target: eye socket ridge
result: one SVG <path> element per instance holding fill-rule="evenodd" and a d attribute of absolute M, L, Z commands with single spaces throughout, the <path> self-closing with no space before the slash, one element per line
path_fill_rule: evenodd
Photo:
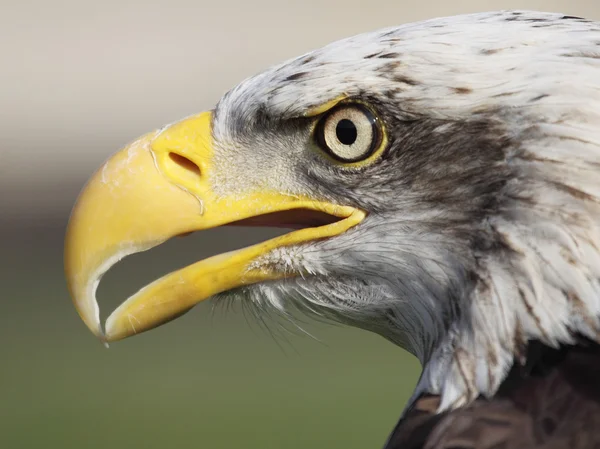
<path fill-rule="evenodd" d="M 319 119 L 315 128 L 315 141 L 322 150 L 335 160 L 344 163 L 354 163 L 362 161 L 368 158 L 381 146 L 383 135 L 380 121 L 376 114 L 368 107 L 360 103 L 352 102 L 344 102 L 324 113 Z"/>

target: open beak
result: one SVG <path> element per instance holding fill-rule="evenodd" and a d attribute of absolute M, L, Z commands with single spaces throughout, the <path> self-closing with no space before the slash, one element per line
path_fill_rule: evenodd
<path fill-rule="evenodd" d="M 75 204 L 68 226 L 65 243 L 65 272 L 69 290 L 78 313 L 91 331 L 103 341 L 115 341 L 150 329 L 180 316 L 199 302 L 221 292 L 241 286 L 295 275 L 278 271 L 275 267 L 256 263 L 257 259 L 277 248 L 330 237 L 343 233 L 363 220 L 365 213 L 357 209 L 264 189 L 230 196 L 216 195 L 211 186 L 213 170 L 213 150 L 211 132 L 211 113 L 203 113 L 142 137 L 109 159 L 89 181 Z M 239 250 L 211 257 L 166 275 L 143 288 L 124 302 L 108 317 L 103 331 L 95 294 L 102 275 L 113 265 L 125 256 L 152 248 L 175 236 L 228 224 L 256 224 L 302 228 L 276 238 Z M 315 222 L 307 221 L 307 216 L 317 217 Z M 316 227 L 303 227 L 308 223 L 317 223 Z"/>

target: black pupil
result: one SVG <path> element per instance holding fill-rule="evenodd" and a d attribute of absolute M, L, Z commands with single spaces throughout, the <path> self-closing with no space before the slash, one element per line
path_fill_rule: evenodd
<path fill-rule="evenodd" d="M 356 141 L 357 135 L 357 128 L 351 120 L 345 119 L 341 119 L 338 123 L 336 127 L 336 135 L 340 143 L 347 145 L 352 145 Z"/>

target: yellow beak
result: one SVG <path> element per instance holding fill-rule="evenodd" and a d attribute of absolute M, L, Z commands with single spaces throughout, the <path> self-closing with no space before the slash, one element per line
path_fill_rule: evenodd
<path fill-rule="evenodd" d="M 271 265 L 256 262 L 259 258 L 277 248 L 330 237 L 340 234 L 362 221 L 366 213 L 351 207 L 342 206 L 264 189 L 230 196 L 217 196 L 211 187 L 213 154 L 210 113 L 202 113 L 159 131 L 148 134 L 110 158 L 90 180 L 78 199 L 70 219 L 65 240 L 65 272 L 69 290 L 78 313 L 91 331 L 103 341 L 115 341 L 158 326 L 183 314 L 199 302 L 221 292 L 240 286 L 295 275 L 281 272 Z M 236 251 L 211 257 L 169 274 L 153 282 L 128 299 L 109 316 L 103 332 L 95 292 L 102 276 L 109 268 L 125 256 L 152 248 L 174 236 L 242 221 L 268 222 L 275 212 L 293 211 L 309 211 L 330 217 L 317 227 L 300 229 L 270 240 Z"/>

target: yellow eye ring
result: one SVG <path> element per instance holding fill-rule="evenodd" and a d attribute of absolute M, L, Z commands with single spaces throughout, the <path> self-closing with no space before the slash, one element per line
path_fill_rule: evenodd
<path fill-rule="evenodd" d="M 337 162 L 349 166 L 360 166 L 376 157 L 387 144 L 387 140 L 381 121 L 371 108 L 362 103 L 356 102 L 344 102 L 336 105 L 321 115 L 314 129 L 314 140 L 321 150 Z"/>

